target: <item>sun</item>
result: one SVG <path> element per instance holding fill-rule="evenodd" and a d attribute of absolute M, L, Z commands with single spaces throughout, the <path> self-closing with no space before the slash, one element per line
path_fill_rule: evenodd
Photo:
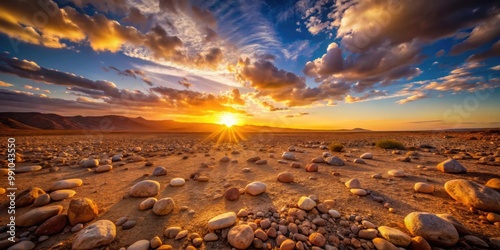
<path fill-rule="evenodd" d="M 233 114 L 229 113 L 225 113 L 221 118 L 220 122 L 226 126 L 227 127 L 231 127 L 237 123 L 237 119 L 236 118 Z"/>

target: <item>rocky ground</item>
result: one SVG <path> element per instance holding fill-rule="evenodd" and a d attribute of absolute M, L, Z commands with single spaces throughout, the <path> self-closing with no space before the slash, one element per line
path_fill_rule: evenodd
<path fill-rule="evenodd" d="M 472 132 L 410 132 L 245 134 L 246 140 L 235 143 L 216 142 L 217 138 L 208 139 L 208 134 L 162 134 L 116 133 L 101 135 L 58 135 L 16 137 L 17 162 L 16 169 L 16 243 L 9 242 L 7 185 L 7 161 L 1 170 L 0 249 L 233 249 L 432 249 L 495 249 L 500 247 L 500 155 L 500 133 L 496 131 Z M 374 146 L 375 142 L 389 138 L 404 143 L 405 149 L 382 149 Z M 0 140 L 2 159 L 7 159 L 7 137 Z M 333 143 L 344 144 L 342 152 L 330 152 L 327 146 Z"/>

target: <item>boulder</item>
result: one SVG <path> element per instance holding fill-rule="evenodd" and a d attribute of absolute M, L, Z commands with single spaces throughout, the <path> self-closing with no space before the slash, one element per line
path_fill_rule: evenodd
<path fill-rule="evenodd" d="M 491 212 L 500 213 L 500 193 L 490 188 L 480 184 L 470 181 L 461 179 L 449 180 L 451 181 L 446 182 L 444 186 L 447 193 L 454 199 L 462 203 L 467 206 L 473 207 L 480 210 Z"/>
<path fill-rule="evenodd" d="M 72 250 L 89 250 L 97 248 L 108 245 L 115 239 L 116 235 L 116 227 L 111 221 L 107 220 L 99 220 L 90 225 L 78 232 L 78 233 L 74 238 L 72 244 Z"/>
<path fill-rule="evenodd" d="M 454 159 L 448 159 L 438 164 L 436 168 L 440 171 L 446 173 L 465 173 L 468 171 L 467 170 L 461 163 Z"/>
<path fill-rule="evenodd" d="M 70 224 L 73 226 L 79 223 L 82 223 L 90 221 L 97 217 L 99 211 L 97 206 L 95 202 L 87 198 L 81 198 L 79 199 L 74 199 L 70 202 L 67 213 L 69 220 Z"/>
<path fill-rule="evenodd" d="M 138 197 L 142 198 L 155 196 L 158 194 L 160 187 L 160 183 L 156 181 L 148 180 L 144 180 L 137 183 L 130 189 L 129 194 L 132 197 Z"/>
<path fill-rule="evenodd" d="M 406 216 L 404 220 L 405 226 L 408 230 L 413 236 L 420 236 L 429 242 L 440 246 L 444 246 L 448 247 L 453 246 L 457 243 L 459 239 L 459 235 L 453 224 L 446 220 L 441 218 L 434 214 L 422 212 L 412 212 Z"/>

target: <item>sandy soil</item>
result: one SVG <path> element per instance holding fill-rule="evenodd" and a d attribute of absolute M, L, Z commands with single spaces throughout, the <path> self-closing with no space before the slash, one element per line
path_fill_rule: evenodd
<path fill-rule="evenodd" d="M 336 133 L 248 134 L 245 141 L 215 145 L 214 140 L 205 140 L 208 134 L 148 134 L 118 133 L 99 136 L 73 135 L 22 136 L 16 137 L 17 149 L 28 158 L 36 159 L 32 150 L 38 148 L 52 156 L 63 151 L 70 153 L 68 164 L 60 166 L 60 172 L 50 172 L 47 168 L 37 172 L 16 175 L 17 186 L 20 191 L 30 187 L 39 187 L 46 190 L 54 181 L 71 178 L 82 178 L 84 185 L 74 189 L 77 193 L 74 197 L 86 197 L 96 201 L 100 210 L 99 218 L 114 221 L 122 216 L 126 216 L 137 221 L 137 225 L 129 230 L 117 229 L 117 239 L 108 247 L 115 250 L 139 240 L 160 236 L 165 243 L 179 249 L 186 245 L 186 241 L 177 241 L 163 236 L 164 229 L 171 226 L 178 226 L 203 235 L 207 233 L 207 221 L 213 216 L 229 211 L 236 212 L 244 207 L 251 211 L 269 211 L 270 206 L 279 209 L 288 204 L 295 204 L 301 196 L 317 195 L 320 200 L 332 199 L 336 201 L 336 209 L 343 214 L 361 214 L 377 225 L 385 225 L 405 230 L 403 220 L 408 213 L 416 211 L 451 214 L 461 221 L 473 234 L 483 239 L 500 236 L 498 227 L 483 222 L 465 206 L 454 201 L 445 191 L 443 186 L 446 181 L 459 178 L 485 183 L 490 178 L 500 178 L 499 166 L 477 164 L 478 157 L 458 160 L 469 170 L 467 174 L 447 174 L 437 171 L 434 166 L 452 155 L 443 155 L 445 150 L 456 149 L 474 156 L 478 153 L 497 154 L 500 141 L 499 133 L 471 132 L 371 132 L 367 133 Z M 129 187 L 142 180 L 155 180 L 161 183 L 161 190 L 157 198 L 172 197 L 176 204 L 175 211 L 166 216 L 156 216 L 151 210 L 139 211 L 138 204 L 145 199 L 128 197 Z M 84 157 L 107 158 L 121 151 L 130 152 L 135 147 L 141 147 L 142 151 L 136 154 L 143 156 L 155 165 L 146 167 L 144 162 L 128 163 L 120 167 L 118 162 L 113 162 L 113 171 L 97 174 L 76 164 Z M 327 150 L 305 147 L 312 142 L 327 144 L 331 142 L 339 142 L 345 145 L 343 153 L 333 153 L 346 161 L 346 166 L 338 167 L 321 164 L 318 173 L 305 173 L 304 166 Z M 383 138 L 396 139 L 408 147 L 418 147 L 424 144 L 436 147 L 435 153 L 417 149 L 421 156 L 408 162 L 393 161 L 397 156 L 390 150 L 375 148 L 372 143 Z M 242 188 L 253 180 L 267 183 L 267 193 L 258 196 L 242 195 L 238 201 L 227 201 L 222 197 L 227 186 Z M 383 197 L 396 212 L 392 213 L 370 196 L 359 197 L 350 193 L 343 183 L 352 178 L 358 178 L 363 188 L 370 190 L 372 194 Z M 36 249 L 69 249 L 73 233 L 61 233 L 39 244 Z M 278 163 L 282 152 L 292 145 L 305 152 L 295 154 L 302 165 L 300 169 Z M 167 184 L 173 178 L 180 177 L 188 179 L 195 171 L 209 177 L 209 182 L 187 181 L 183 187 L 172 187 Z M 435 194 L 420 194 L 413 190 L 414 183 L 422 181 L 436 186 Z M 286 171 L 293 173 L 296 181 L 288 184 L 276 181 L 277 174 Z M 204 249 L 228 249 L 227 242 L 221 240 L 211 243 L 204 243 Z M 375 159 L 365 160 L 367 164 L 356 164 L 351 161 L 367 151 L 373 153 Z M 392 169 L 403 169 L 408 176 L 404 178 L 388 178 L 387 171 Z M 265 166 L 248 163 L 246 159 L 253 156 L 258 156 L 269 161 Z M 168 169 L 168 175 L 158 177 L 150 175 L 156 166 L 162 166 Z M 6 209 L 0 211 L 0 226 L 7 223 Z M 239 163 L 218 163 L 225 154 Z M 7 138 L 3 136 L 0 140 L 4 159 Z M 51 203 L 61 205 L 67 210 L 70 199 Z M 17 213 L 22 214 L 30 210 L 32 206 L 18 209 Z M 382 173 L 383 179 L 370 178 L 375 173 Z M 181 206 L 185 206 L 196 212 L 191 215 Z M 17 166 L 34 165 L 27 161 Z M 6 197 L 2 194 L 0 201 L 5 203 Z M 427 169 L 417 168 L 418 165 L 426 165 Z M 244 172 L 243 168 L 251 168 L 250 172 Z M 3 179 L 0 186 L 5 187 L 6 183 Z M 230 154 L 234 149 L 240 154 Z M 345 157 L 349 152 L 355 157 Z M 473 135 L 479 140 L 470 140 Z M 402 150 L 402 156 L 408 151 Z"/>

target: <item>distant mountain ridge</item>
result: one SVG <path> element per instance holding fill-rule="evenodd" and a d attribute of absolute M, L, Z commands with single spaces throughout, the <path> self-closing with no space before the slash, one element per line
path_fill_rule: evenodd
<path fill-rule="evenodd" d="M 157 131 L 180 132 L 213 132 L 224 128 L 224 125 L 208 123 L 198 123 L 178 122 L 171 120 L 148 120 L 141 117 L 133 118 L 115 115 L 97 116 L 63 116 L 55 114 L 47 114 L 35 112 L 0 112 L 0 129 L 5 130 L 79 130 L 116 131 Z M 243 132 L 306 132 L 311 130 L 304 129 L 282 128 L 264 126 L 244 125 L 236 127 Z M 330 130 L 333 131 L 346 132 L 350 131 L 355 132 L 361 132 L 370 131 L 360 128 L 356 128 L 351 130 L 344 129 L 340 130 Z M 317 131 L 325 131 L 323 130 L 314 130 Z"/>

